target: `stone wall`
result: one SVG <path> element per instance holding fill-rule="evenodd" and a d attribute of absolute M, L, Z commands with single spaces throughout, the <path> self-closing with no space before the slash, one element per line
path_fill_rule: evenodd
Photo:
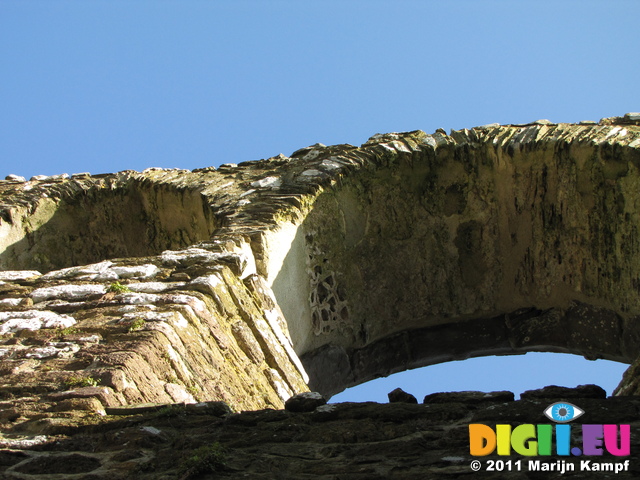
<path fill-rule="evenodd" d="M 351 385 L 400 370 L 477 355 L 556 351 L 632 363 L 638 355 L 640 299 L 640 205 L 640 115 L 629 114 L 592 123 L 562 124 L 540 121 L 525 125 L 493 125 L 429 135 L 421 131 L 376 135 L 360 147 L 313 145 L 286 156 L 190 171 L 153 169 L 94 176 L 84 174 L 22 179 L 12 177 L 0 183 L 0 348 L 2 428 L 8 432 L 43 432 L 127 405 L 222 400 L 238 411 L 281 407 L 290 396 L 310 388 L 329 396 Z M 620 388 L 631 392 L 637 376 L 629 374 Z"/>
<path fill-rule="evenodd" d="M 512 392 L 453 392 L 428 395 L 421 404 L 395 403 L 344 403 L 319 406 L 311 411 L 263 410 L 231 414 L 211 405 L 192 408 L 188 405 L 134 411 L 60 432 L 54 437 L 42 435 L 28 440 L 0 440 L 0 475 L 10 480 L 70 480 L 74 479 L 115 480 L 237 479 L 284 480 L 338 479 L 353 480 L 446 480 L 462 478 L 501 479 L 636 479 L 640 471 L 638 460 L 639 397 L 604 397 L 606 392 L 592 385 L 574 389 L 550 388 L 527 392 L 516 402 Z M 522 456 L 512 450 L 508 456 L 471 456 L 469 446 L 469 424 L 544 424 L 549 422 L 542 412 L 561 397 L 584 410 L 584 415 L 572 424 L 572 445 L 581 445 L 580 424 L 626 424 L 631 426 L 631 456 L 617 457 L 607 453 L 602 456 Z M 473 472 L 471 461 L 481 461 L 481 471 Z M 489 472 L 492 461 L 499 468 Z M 549 465 L 565 467 L 549 471 Z M 585 460 L 589 469 L 580 467 Z"/>

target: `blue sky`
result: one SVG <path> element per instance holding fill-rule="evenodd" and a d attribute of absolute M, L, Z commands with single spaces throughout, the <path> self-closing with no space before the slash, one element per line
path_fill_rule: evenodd
<path fill-rule="evenodd" d="M 0 176 L 90 172 L 94 174 L 152 167 L 194 168 L 269 157 L 319 142 L 360 144 L 377 132 L 463 128 L 494 122 L 519 123 L 543 118 L 565 122 L 593 120 L 640 110 L 638 52 L 640 4 L 637 0 L 593 1 L 356 1 L 127 1 L 0 0 Z M 620 372 L 600 375 L 617 384 Z M 474 377 L 470 362 L 460 363 Z M 437 373 L 442 378 L 461 374 Z"/>

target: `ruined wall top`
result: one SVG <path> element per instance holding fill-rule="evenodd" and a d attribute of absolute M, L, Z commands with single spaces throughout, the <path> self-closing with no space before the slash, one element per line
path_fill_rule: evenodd
<path fill-rule="evenodd" d="M 441 128 L 431 135 L 418 131 L 404 133 L 376 134 L 360 147 L 346 144 L 329 146 L 318 144 L 300 149 L 288 156 L 282 154 L 266 159 L 192 170 L 150 168 L 142 172 L 130 170 L 109 174 L 92 175 L 84 173 L 70 175 L 34 176 L 28 181 L 16 175 L 8 175 L 4 182 L 0 180 L 0 217 L 5 224 L 24 214 L 33 215 L 41 202 L 91 193 L 105 189 L 114 190 L 126 187 L 129 183 L 155 184 L 198 193 L 204 197 L 219 221 L 218 226 L 225 232 L 232 231 L 244 234 L 267 228 L 283 214 L 294 215 L 308 204 L 302 197 L 316 193 L 320 187 L 337 182 L 346 171 L 364 166 L 389 162 L 394 155 L 448 147 L 477 147 L 488 144 L 509 154 L 543 145 L 579 143 L 594 146 L 626 145 L 637 148 L 640 114 L 628 113 L 623 116 L 604 118 L 597 122 L 583 121 L 578 124 L 556 123 L 546 120 L 540 120 L 527 124 L 498 125 L 491 124 L 470 129 L 452 130 L 448 136 Z"/>

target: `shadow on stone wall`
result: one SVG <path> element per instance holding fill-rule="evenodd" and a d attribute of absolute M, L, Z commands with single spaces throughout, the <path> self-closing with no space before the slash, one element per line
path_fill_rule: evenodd
<path fill-rule="evenodd" d="M 215 227 L 214 216 L 199 193 L 169 188 L 165 185 L 153 185 L 132 180 L 114 188 L 102 188 L 95 186 L 86 191 L 61 198 L 41 200 L 31 215 L 13 221 L 13 233 L 4 238 L 5 248 L 0 257 L 0 268 L 8 270 L 37 270 L 43 272 L 74 266 L 89 264 L 109 259 L 156 255 L 165 250 L 183 248 L 201 241 L 209 240 Z"/>

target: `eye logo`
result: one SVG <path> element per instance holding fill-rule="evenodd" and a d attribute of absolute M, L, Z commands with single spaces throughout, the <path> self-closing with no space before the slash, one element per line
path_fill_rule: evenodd
<path fill-rule="evenodd" d="M 544 412 L 547 417 L 557 423 L 566 423 L 574 420 L 581 416 L 584 412 L 582 409 L 570 403 L 564 402 L 558 402 L 547 407 Z"/>

